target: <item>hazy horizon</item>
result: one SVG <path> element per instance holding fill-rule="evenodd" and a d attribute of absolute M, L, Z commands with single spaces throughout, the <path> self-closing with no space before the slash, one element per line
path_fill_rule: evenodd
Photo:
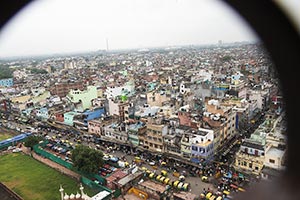
<path fill-rule="evenodd" d="M 205 0 L 201 1 L 195 0 L 167 0 L 163 1 L 155 0 L 95 1 L 45 0 L 43 1 L 35 1 L 27 6 L 22 10 L 11 20 L 6 25 L 0 32 L 0 58 L 15 57 L 38 56 L 56 54 L 68 54 L 84 52 L 91 52 L 101 50 L 123 50 L 174 46 L 203 45 L 217 44 L 220 39 L 224 43 L 240 42 L 245 41 L 249 42 L 260 41 L 254 33 L 243 20 L 230 8 L 221 1 L 213 0 Z"/>

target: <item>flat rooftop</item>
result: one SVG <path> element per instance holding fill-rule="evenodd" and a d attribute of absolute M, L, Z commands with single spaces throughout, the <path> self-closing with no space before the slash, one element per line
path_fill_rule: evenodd
<path fill-rule="evenodd" d="M 166 189 L 166 187 L 162 185 L 149 180 L 144 182 L 143 182 L 140 184 L 139 185 L 143 187 L 148 188 L 154 191 L 159 191 L 157 192 L 163 193 Z"/>

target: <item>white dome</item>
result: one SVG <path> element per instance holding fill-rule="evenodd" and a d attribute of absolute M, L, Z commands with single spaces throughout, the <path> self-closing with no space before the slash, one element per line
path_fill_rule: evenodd
<path fill-rule="evenodd" d="M 79 199 L 81 196 L 78 192 L 76 195 L 76 199 Z"/>
<path fill-rule="evenodd" d="M 69 195 L 65 194 L 64 199 L 65 200 L 69 200 Z"/>
<path fill-rule="evenodd" d="M 70 199 L 74 199 L 75 197 L 74 193 L 73 195 L 72 193 L 70 196 Z"/>

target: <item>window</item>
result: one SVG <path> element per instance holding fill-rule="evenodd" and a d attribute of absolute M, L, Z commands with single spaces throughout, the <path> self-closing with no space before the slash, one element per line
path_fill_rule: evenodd
<path fill-rule="evenodd" d="M 269 159 L 269 162 L 273 164 L 275 163 L 275 160 L 271 159 Z"/>

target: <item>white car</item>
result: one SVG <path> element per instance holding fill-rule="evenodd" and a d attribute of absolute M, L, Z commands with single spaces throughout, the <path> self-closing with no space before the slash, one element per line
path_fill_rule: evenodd
<path fill-rule="evenodd" d="M 23 151 L 19 148 L 14 149 L 11 151 L 14 153 Z"/>
<path fill-rule="evenodd" d="M 154 166 L 156 164 L 154 163 L 156 162 L 153 161 L 149 162 L 150 167 L 151 166 Z"/>

